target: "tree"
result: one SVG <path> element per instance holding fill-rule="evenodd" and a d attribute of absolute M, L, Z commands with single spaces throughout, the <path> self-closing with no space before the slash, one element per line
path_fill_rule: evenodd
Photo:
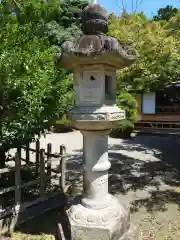
<path fill-rule="evenodd" d="M 161 8 L 158 10 L 158 14 L 153 17 L 153 20 L 158 21 L 162 20 L 164 21 L 168 21 L 178 13 L 179 9 L 172 6 L 171 5 L 167 5 L 165 8 Z"/>
<path fill-rule="evenodd" d="M 137 50 L 139 57 L 135 64 L 127 68 L 118 71 L 117 76 L 117 103 L 124 108 L 123 103 L 128 103 L 125 107 L 127 113 L 127 120 L 119 124 L 118 128 L 114 130 L 115 135 L 121 136 L 125 135 L 129 135 L 133 128 L 133 124 L 137 119 L 137 112 L 135 108 L 130 105 L 135 101 L 132 94 L 140 90 L 145 92 L 158 90 L 170 83 L 176 81 L 180 75 L 180 56 L 179 39 L 171 34 L 170 33 L 170 26 L 166 26 L 169 24 L 162 24 L 158 21 L 149 21 L 143 13 L 137 14 L 128 14 L 125 12 L 119 17 L 111 17 L 110 20 L 109 34 L 118 38 L 122 45 L 129 45 Z M 172 18 L 172 21 L 175 25 L 179 22 Z M 123 91 L 130 92 L 124 95 Z"/>
<path fill-rule="evenodd" d="M 179 51 L 177 47 L 179 41 L 172 36 L 168 36 L 167 32 L 163 26 L 158 22 L 154 21 L 150 21 L 142 14 L 124 14 L 124 15 L 110 22 L 109 34 L 114 36 L 118 38 L 122 43 L 130 45 L 137 50 L 139 54 L 139 58 L 137 62 L 129 68 L 126 68 L 118 72 L 118 85 L 119 91 L 123 89 L 127 91 L 131 90 L 155 91 L 156 89 L 163 88 L 166 84 L 171 82 L 176 81 L 180 74 L 180 56 Z"/>
<path fill-rule="evenodd" d="M 39 26 L 52 18 L 58 16 L 57 8 L 50 8 L 48 4 L 44 8 L 36 1 L 1 1 L 0 8 L 0 24 L 1 28 L 0 41 L 0 167 L 5 167 L 5 154 L 10 148 L 19 146 L 33 139 L 35 135 L 44 130 L 45 126 L 45 121 L 49 121 L 60 116 L 64 113 L 71 102 L 67 96 L 68 89 L 72 84 L 71 82 L 72 76 L 66 73 L 66 71 L 59 69 L 54 65 L 54 55 L 57 54 L 48 37 L 39 35 Z M 27 12 L 29 14 L 26 19 Z"/>
<path fill-rule="evenodd" d="M 13 20 L 2 26 L 1 24 L 1 43 L 0 47 L 1 51 L 0 58 L 0 81 L 1 108 L 0 115 L 1 131 L 0 142 L 1 144 L 0 151 L 3 155 L 9 148 L 18 146 L 26 141 L 30 140 L 44 128 L 44 121 L 50 120 L 61 113 L 65 107 L 65 100 L 63 96 L 65 92 L 65 88 L 62 82 L 57 77 L 57 72 L 54 66 L 53 55 L 54 57 L 54 52 L 46 39 L 35 37 L 28 25 L 20 28 Z M 1 167 L 3 167 L 4 163 L 1 158 Z"/>
<path fill-rule="evenodd" d="M 166 23 L 165 27 L 166 31 L 167 29 L 168 35 L 173 36 L 178 40 L 179 40 L 178 43 L 180 40 L 180 11 Z M 179 43 L 178 46 L 179 48 Z"/>
<path fill-rule="evenodd" d="M 12 12 L 12 8 L 15 15 L 16 13 L 17 20 L 20 25 L 26 24 L 30 24 L 34 26 L 38 32 L 38 34 L 44 35 L 48 36 L 50 41 L 52 45 L 60 46 L 64 41 L 70 38 L 79 36 L 81 34 L 80 27 L 80 14 L 84 7 L 88 5 L 88 1 L 84 0 L 78 1 L 80 0 L 61 0 L 63 1 L 55 0 L 44 0 L 40 1 L 32 0 L 13 0 L 9 1 L 5 0 L 1 2 L 3 2 L 7 12 Z"/>

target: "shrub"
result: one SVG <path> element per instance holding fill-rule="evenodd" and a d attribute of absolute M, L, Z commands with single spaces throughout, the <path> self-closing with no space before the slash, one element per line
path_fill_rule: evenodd
<path fill-rule="evenodd" d="M 134 128 L 134 124 L 128 120 L 124 119 L 126 120 L 119 121 L 118 126 L 118 127 L 112 130 L 110 134 L 110 137 L 115 138 L 128 138 L 130 137 L 132 132 Z"/>
<path fill-rule="evenodd" d="M 110 134 L 111 137 L 118 138 L 129 138 L 134 128 L 134 124 L 138 119 L 137 107 L 137 103 L 135 97 L 129 93 L 122 92 L 124 93 L 119 94 L 117 98 L 117 105 L 124 110 L 125 110 L 126 114 L 126 119 L 123 120 L 118 123 L 118 127 L 112 130 Z"/>
<path fill-rule="evenodd" d="M 57 133 L 63 133 L 72 132 L 74 128 L 74 127 L 73 123 L 64 116 L 62 119 L 56 121 L 53 125 L 54 130 L 53 131 Z"/>

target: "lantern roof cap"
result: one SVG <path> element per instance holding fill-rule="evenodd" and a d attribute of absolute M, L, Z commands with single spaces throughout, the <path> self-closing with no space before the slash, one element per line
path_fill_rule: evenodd
<path fill-rule="evenodd" d="M 60 66 L 70 70 L 74 70 L 74 69 L 83 65 L 93 65 L 100 64 L 109 65 L 117 69 L 120 69 L 129 66 L 135 62 L 137 58 L 137 53 L 134 49 L 130 47 L 120 43 L 116 38 L 104 35 L 85 35 L 74 41 L 66 41 L 62 46 L 62 52 L 61 56 L 59 60 Z"/>
<path fill-rule="evenodd" d="M 134 63 L 137 59 L 137 53 L 132 47 L 124 45 L 117 39 L 113 37 L 106 35 L 108 31 L 108 15 L 106 10 L 97 3 L 93 3 L 85 7 L 81 14 L 81 21 L 82 25 L 81 28 L 84 35 L 72 41 L 68 41 L 64 42 L 61 46 L 61 52 L 57 59 L 60 66 L 70 70 L 74 70 L 82 65 L 94 65 L 98 64 L 109 65 L 117 69 L 120 69 L 129 66 Z"/>

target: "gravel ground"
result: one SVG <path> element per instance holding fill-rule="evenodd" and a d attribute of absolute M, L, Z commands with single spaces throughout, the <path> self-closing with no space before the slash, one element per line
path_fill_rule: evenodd
<path fill-rule="evenodd" d="M 112 194 L 116 195 L 123 204 L 130 205 L 132 214 L 132 220 L 138 225 L 139 231 L 139 239 L 144 240 L 163 240 L 167 239 L 178 240 L 180 239 L 180 213 L 179 209 L 180 203 L 180 163 L 179 159 L 180 155 L 180 139 L 175 136 L 169 137 L 147 136 L 138 136 L 134 138 L 126 140 L 109 138 L 109 158 L 112 164 L 111 168 L 109 171 L 109 190 Z M 41 147 L 45 148 L 48 142 L 52 143 L 53 152 L 59 152 L 59 145 L 64 144 L 69 155 L 67 163 L 68 177 L 67 182 L 68 184 L 73 183 L 76 179 L 81 189 L 82 183 L 82 150 L 83 142 L 82 135 L 77 131 L 72 133 L 62 134 L 48 134 L 45 138 L 41 138 Z M 50 217 L 49 213 L 44 219 Z M 55 161 L 53 167 L 57 167 Z"/>

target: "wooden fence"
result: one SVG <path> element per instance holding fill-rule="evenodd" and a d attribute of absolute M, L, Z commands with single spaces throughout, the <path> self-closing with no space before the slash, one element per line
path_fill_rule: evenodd
<path fill-rule="evenodd" d="M 7 193 L 14 191 L 15 193 L 15 204 L 4 209 L 0 208 L 0 219 L 2 220 L 6 217 L 10 215 L 14 215 L 14 220 L 8 228 L 13 228 L 16 224 L 20 213 L 28 209 L 29 207 L 36 206 L 41 203 L 50 199 L 54 198 L 59 195 L 63 193 L 65 188 L 65 173 L 66 169 L 65 164 L 65 160 L 67 156 L 66 153 L 66 149 L 64 145 L 60 145 L 59 152 L 58 154 L 52 154 L 52 147 L 51 143 L 47 144 L 47 150 L 40 148 L 40 143 L 37 139 L 35 149 L 31 148 L 30 149 L 30 145 L 23 146 L 17 149 L 15 153 L 15 166 L 10 168 L 0 169 L 0 175 L 7 173 L 14 172 L 15 180 L 15 185 L 10 187 L 6 188 L 0 190 L 0 197 Z M 21 193 L 23 188 L 35 186 L 36 185 L 40 185 L 40 190 L 39 188 L 40 194 L 36 199 L 32 201 L 22 203 L 22 198 Z M 36 174 L 36 179 L 31 181 L 25 182 L 21 182 L 21 172 L 25 166 L 29 166 L 33 167 Z M 59 186 L 60 190 L 52 193 L 45 193 L 45 189 L 48 182 L 50 183 L 52 178 L 58 178 Z M 53 160 L 58 161 L 58 169 L 53 169 L 52 166 Z M 31 161 L 31 153 L 35 153 L 35 161 Z M 25 158 L 22 158 L 22 151 L 25 151 Z M 51 205 L 51 208 L 56 207 L 56 206 Z M 25 165 L 22 165 L 22 162 L 25 162 Z M 1 235 L 3 231 L 1 228 Z M 42 210 L 46 212 L 46 209 Z"/>

